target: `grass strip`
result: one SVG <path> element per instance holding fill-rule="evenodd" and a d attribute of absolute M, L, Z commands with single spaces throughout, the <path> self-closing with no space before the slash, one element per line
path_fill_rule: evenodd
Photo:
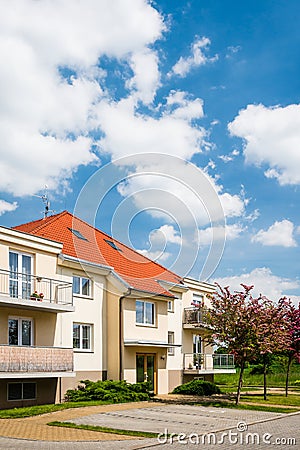
<path fill-rule="evenodd" d="M 246 410 L 251 410 L 269 412 L 282 413 L 286 413 L 286 414 L 299 411 L 299 408 L 289 408 L 273 406 L 265 405 L 252 405 L 244 404 L 240 403 L 239 405 L 234 404 L 236 403 L 219 401 L 220 402 L 200 402 L 194 403 L 195 405 L 200 406 L 218 407 L 235 409 Z"/>
<path fill-rule="evenodd" d="M 82 407 L 104 405 L 111 404 L 111 402 L 99 401 L 84 401 L 82 402 L 67 402 L 59 404 L 38 405 L 34 406 L 0 410 L 0 419 L 5 419 L 22 418 L 54 412 L 72 408 L 77 408 Z"/>
<path fill-rule="evenodd" d="M 101 432 L 122 435 L 138 437 L 149 438 L 157 438 L 157 433 L 129 430 L 124 430 L 105 427 L 100 426 L 77 424 L 70 422 L 65 422 L 53 421 L 46 424 L 50 426 L 67 427 L 65 428 L 81 429 L 91 431 Z"/>

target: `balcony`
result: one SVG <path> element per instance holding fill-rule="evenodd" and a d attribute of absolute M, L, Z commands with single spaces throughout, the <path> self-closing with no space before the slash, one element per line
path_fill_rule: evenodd
<path fill-rule="evenodd" d="M 184 354 L 183 369 L 186 374 L 205 374 L 228 373 L 235 373 L 234 355 L 228 354 L 210 354 L 191 353 L 187 354 Z"/>
<path fill-rule="evenodd" d="M 197 308 L 193 307 L 189 308 L 184 308 L 183 327 L 184 328 L 188 329 L 189 328 L 208 328 L 209 326 L 207 322 L 207 315 L 208 309 L 204 307 Z"/>
<path fill-rule="evenodd" d="M 53 312 L 69 312 L 74 311 L 72 287 L 72 283 L 39 276 L 29 275 L 0 269 L 0 305 L 12 307 L 21 307 L 25 309 L 34 309 Z"/>
<path fill-rule="evenodd" d="M 73 368 L 73 349 L 66 348 L 50 347 L 16 346 L 6 345 L 0 345 L 0 378 L 18 377 L 55 377 L 72 376 Z"/>

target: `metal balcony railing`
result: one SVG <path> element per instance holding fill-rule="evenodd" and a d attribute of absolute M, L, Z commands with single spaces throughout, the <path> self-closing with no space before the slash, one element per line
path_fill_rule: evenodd
<path fill-rule="evenodd" d="M 189 353 L 185 353 L 184 356 L 183 366 L 184 370 L 201 370 L 224 369 L 235 369 L 234 362 L 234 355 L 228 354 L 211 354 Z"/>
<path fill-rule="evenodd" d="M 26 372 L 24 373 L 37 372 L 47 373 L 50 372 L 73 372 L 73 349 L 66 348 L 50 347 L 17 346 L 5 345 L 0 345 L 0 372 L 11 373 Z"/>
<path fill-rule="evenodd" d="M 72 283 L 48 278 L 34 275 L 28 275 L 17 272 L 0 269 L 0 295 L 9 297 L 15 299 L 19 299 L 31 301 L 41 301 L 50 303 L 54 303 L 62 305 L 73 305 Z"/>
<path fill-rule="evenodd" d="M 192 307 L 190 308 L 184 308 L 184 312 L 183 323 L 186 324 L 199 324 L 204 323 L 202 324 L 207 324 L 207 312 L 208 312 L 207 308 L 203 307 L 198 308 Z"/>

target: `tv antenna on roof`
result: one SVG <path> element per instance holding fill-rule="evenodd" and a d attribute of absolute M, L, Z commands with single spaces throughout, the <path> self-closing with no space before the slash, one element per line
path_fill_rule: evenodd
<path fill-rule="evenodd" d="M 50 203 L 48 195 L 48 187 L 49 186 L 45 185 L 45 190 L 44 194 L 40 196 L 38 195 L 33 195 L 35 196 L 42 199 L 43 202 L 45 206 L 45 208 L 43 212 L 44 214 L 44 218 L 47 218 L 49 213 L 53 213 L 55 212 L 54 210 L 50 210 Z"/>

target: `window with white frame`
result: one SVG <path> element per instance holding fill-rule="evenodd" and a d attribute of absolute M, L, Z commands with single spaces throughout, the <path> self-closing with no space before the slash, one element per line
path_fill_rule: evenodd
<path fill-rule="evenodd" d="M 91 295 L 91 281 L 89 278 L 77 276 L 73 276 L 73 294 L 83 296 L 90 297 Z"/>
<path fill-rule="evenodd" d="M 146 325 L 155 325 L 155 303 L 146 301 L 136 300 L 136 322 L 137 324 Z"/>
<path fill-rule="evenodd" d="M 193 294 L 193 298 L 192 305 L 198 307 L 204 306 L 204 296 L 202 295 L 197 294 Z"/>
<path fill-rule="evenodd" d="M 174 301 L 172 300 L 168 300 L 168 312 L 174 312 Z"/>
<path fill-rule="evenodd" d="M 36 383 L 34 382 L 17 382 L 13 383 L 8 383 L 7 388 L 7 397 L 8 401 L 27 400 L 32 400 L 36 399 Z"/>
<path fill-rule="evenodd" d="M 31 318 L 13 317 L 8 317 L 8 345 L 25 346 L 29 346 L 33 345 L 33 321 Z"/>
<path fill-rule="evenodd" d="M 92 351 L 92 331 L 93 326 L 90 324 L 73 323 L 73 348 L 78 350 L 85 351 Z"/>
<path fill-rule="evenodd" d="M 21 253 L 11 250 L 9 253 L 9 267 L 10 271 L 9 278 L 9 287 L 10 297 L 27 299 L 30 297 L 32 290 L 32 262 L 33 260 L 31 255 Z"/>
<path fill-rule="evenodd" d="M 170 332 L 169 330 L 168 335 L 168 344 L 171 345 L 169 344 L 174 344 L 175 340 L 174 336 L 174 332 Z M 168 355 L 170 356 L 174 356 L 175 352 L 175 347 L 168 347 Z"/>

